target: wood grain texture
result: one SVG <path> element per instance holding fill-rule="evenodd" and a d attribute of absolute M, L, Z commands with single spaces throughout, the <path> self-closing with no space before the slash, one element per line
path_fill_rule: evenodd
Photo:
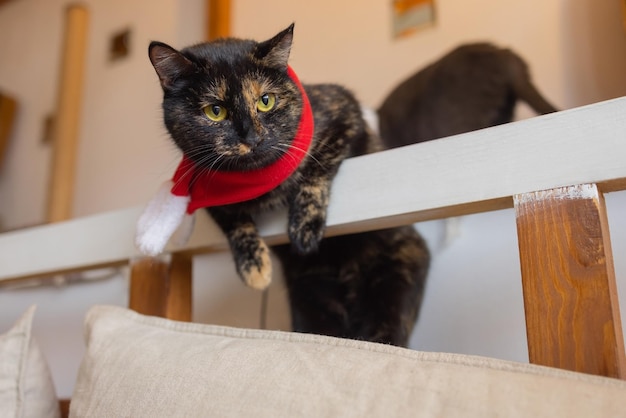
<path fill-rule="evenodd" d="M 192 262 L 191 257 L 184 255 L 175 255 L 171 257 L 147 257 L 134 260 L 131 264 L 131 270 L 129 308 L 146 315 L 158 316 L 174 320 L 187 321 L 191 320 L 192 307 L 191 303 L 192 299 Z"/>
<path fill-rule="evenodd" d="M 77 149 L 78 149 L 79 127 L 82 103 L 82 96 L 89 18 L 89 14 L 86 6 L 76 5 L 67 6 L 65 20 L 65 28 L 63 52 L 55 119 L 53 130 L 53 150 L 47 216 L 48 222 L 56 222 L 70 219 L 72 215 Z"/>
<path fill-rule="evenodd" d="M 166 306 L 165 317 L 176 320 L 188 322 L 192 320 L 192 266 L 193 268 L 192 256 L 187 254 L 173 254 L 170 264 L 169 277 L 169 291 L 166 300 Z"/>
<path fill-rule="evenodd" d="M 626 378 L 626 361 L 606 212 L 603 197 L 595 185 L 578 185 L 544 191 L 517 195 L 514 200 L 516 213 L 530 363 L 543 365 L 592 374 L 622 378 Z"/>

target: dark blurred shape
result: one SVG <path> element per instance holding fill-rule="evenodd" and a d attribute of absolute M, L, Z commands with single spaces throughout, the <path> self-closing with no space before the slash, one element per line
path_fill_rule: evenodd
<path fill-rule="evenodd" d="M 387 148 L 392 148 L 449 136 L 510 122 L 513 118 L 513 113 L 517 100 L 525 101 L 536 113 L 543 114 L 558 111 L 538 91 L 531 81 L 528 66 L 522 58 L 509 49 L 503 49 L 487 43 L 462 45 L 399 84 L 387 97 L 378 111 L 380 134 Z"/>

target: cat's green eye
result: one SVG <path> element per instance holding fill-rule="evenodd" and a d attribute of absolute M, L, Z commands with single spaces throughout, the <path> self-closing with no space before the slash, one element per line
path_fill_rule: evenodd
<path fill-rule="evenodd" d="M 226 117 L 228 112 L 223 106 L 215 105 L 210 105 L 203 108 L 205 114 L 210 120 L 218 122 L 224 120 Z"/>
<path fill-rule="evenodd" d="M 274 94 L 270 93 L 265 93 L 258 99 L 257 104 L 257 109 L 262 112 L 266 112 L 270 110 L 274 107 L 276 101 L 276 97 Z"/>

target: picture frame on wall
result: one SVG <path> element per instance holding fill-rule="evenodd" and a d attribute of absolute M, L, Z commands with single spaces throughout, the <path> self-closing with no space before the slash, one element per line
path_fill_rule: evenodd
<path fill-rule="evenodd" d="M 433 26 L 436 20 L 436 13 L 435 0 L 392 0 L 392 33 L 394 38 L 402 38 L 412 35 L 421 30 Z"/>

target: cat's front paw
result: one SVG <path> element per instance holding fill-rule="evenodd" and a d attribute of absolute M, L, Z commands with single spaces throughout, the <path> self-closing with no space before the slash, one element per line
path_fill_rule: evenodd
<path fill-rule="evenodd" d="M 258 245 L 250 255 L 250 257 L 242 258 L 236 261 L 238 265 L 237 269 L 242 280 L 250 287 L 258 290 L 262 290 L 268 287 L 271 282 L 272 274 L 272 267 L 268 247 L 262 240 L 258 240 Z"/>
<path fill-rule="evenodd" d="M 288 228 L 288 233 L 292 246 L 298 253 L 303 255 L 315 252 L 319 247 L 319 245 L 323 237 L 325 228 L 325 215 L 308 213 L 291 221 Z"/>

